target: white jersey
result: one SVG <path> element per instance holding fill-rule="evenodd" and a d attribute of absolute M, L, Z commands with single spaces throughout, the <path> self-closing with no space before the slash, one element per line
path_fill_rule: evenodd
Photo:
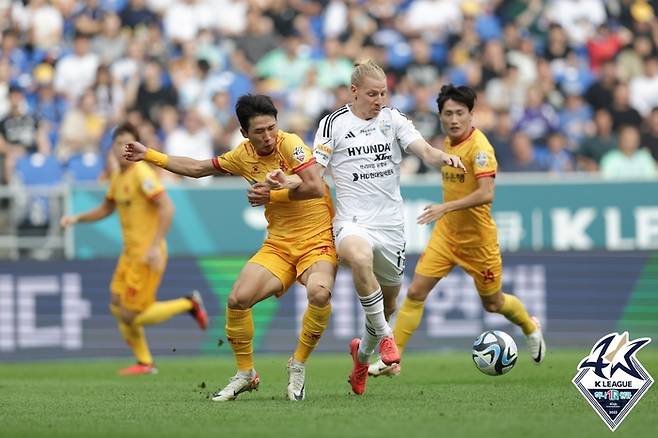
<path fill-rule="evenodd" d="M 410 120 L 397 110 L 386 107 L 382 108 L 377 117 L 370 120 L 363 120 L 352 113 L 350 105 L 346 105 L 321 120 L 314 142 L 314 157 L 332 176 L 336 189 L 336 222 L 347 221 L 358 223 L 363 227 L 390 229 L 399 227 L 404 225 L 403 203 L 400 191 L 400 164 L 402 157 L 402 149 L 406 149 L 411 142 L 422 138 Z"/>

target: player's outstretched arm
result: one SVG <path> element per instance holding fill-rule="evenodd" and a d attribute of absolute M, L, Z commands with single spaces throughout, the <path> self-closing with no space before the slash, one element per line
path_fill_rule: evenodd
<path fill-rule="evenodd" d="M 465 209 L 492 202 L 494 198 L 495 186 L 493 176 L 484 177 L 478 178 L 478 188 L 468 195 L 462 198 L 440 204 L 433 204 L 426 206 L 421 214 L 417 219 L 417 223 L 422 224 L 427 224 L 438 220 L 448 212 Z"/>
<path fill-rule="evenodd" d="M 199 178 L 212 175 L 217 172 L 210 159 L 206 160 L 198 160 L 187 157 L 174 156 L 170 156 L 147 147 L 139 142 L 131 142 L 126 144 L 122 155 L 126 160 L 135 162 L 144 160 L 177 174 L 195 178 Z"/>
<path fill-rule="evenodd" d="M 104 202 L 97 207 L 84 213 L 68 215 L 63 216 L 60 220 L 60 227 L 66 228 L 80 222 L 94 222 L 102 219 L 112 214 L 115 208 L 115 203 L 105 198 Z"/>
<path fill-rule="evenodd" d="M 467 172 L 466 168 L 459 157 L 445 152 L 435 148 L 430 145 L 423 139 L 418 139 L 409 144 L 407 148 L 424 161 L 429 166 L 441 169 L 440 168 L 445 165 L 461 169 Z"/>

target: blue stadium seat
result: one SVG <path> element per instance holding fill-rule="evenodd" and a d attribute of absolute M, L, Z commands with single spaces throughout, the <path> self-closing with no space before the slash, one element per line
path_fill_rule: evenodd
<path fill-rule="evenodd" d="M 35 187 L 49 186 L 53 187 L 57 185 L 62 181 L 63 173 L 62 167 L 55 157 L 51 155 L 46 155 L 39 153 L 35 153 L 20 158 L 16 164 L 16 176 L 24 186 L 28 195 L 26 206 L 25 217 L 21 218 L 22 226 L 33 227 L 41 227 L 46 226 L 49 222 L 49 197 L 43 193 L 31 193 Z"/>
<path fill-rule="evenodd" d="M 100 155 L 96 153 L 89 152 L 82 154 L 77 154 L 71 157 L 66 166 L 68 176 L 75 182 L 91 182 L 96 181 L 102 172 L 104 163 Z"/>

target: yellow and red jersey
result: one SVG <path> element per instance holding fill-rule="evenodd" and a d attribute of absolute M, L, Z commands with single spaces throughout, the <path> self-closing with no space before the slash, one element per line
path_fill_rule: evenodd
<path fill-rule="evenodd" d="M 264 182 L 267 173 L 279 168 L 289 175 L 298 172 L 316 163 L 311 150 L 300 137 L 295 134 L 279 131 L 275 147 L 271 153 L 265 156 L 259 155 L 249 140 L 243 141 L 236 149 L 212 159 L 214 167 L 223 172 L 244 177 L 251 183 Z M 304 239 L 318 234 L 332 227 L 333 210 L 329 192 L 326 188 L 324 198 L 287 202 L 271 202 L 265 205 L 265 216 L 268 223 L 268 233 L 270 238 L 288 240 Z"/>
<path fill-rule="evenodd" d="M 469 136 L 458 144 L 452 145 L 446 137 L 444 150 L 448 153 L 459 156 L 467 169 L 467 174 L 461 169 L 446 166 L 442 166 L 443 192 L 444 203 L 464 198 L 478 189 L 478 178 L 487 177 L 495 177 L 497 169 L 497 163 L 493 148 L 484 134 L 479 129 L 473 129 Z M 498 241 L 496 227 L 491 214 L 491 202 L 475 207 L 449 212 L 440 219 L 436 226 L 438 232 L 452 243 L 464 247 L 481 246 Z"/>
<path fill-rule="evenodd" d="M 137 162 L 122 172 L 117 172 L 112 175 L 106 198 L 115 203 L 119 216 L 123 236 L 124 248 L 124 253 L 131 257 L 142 257 L 152 243 L 158 224 L 158 206 L 152 201 L 165 191 L 153 168 L 144 162 Z M 166 244 L 163 238 L 163 250 Z"/>

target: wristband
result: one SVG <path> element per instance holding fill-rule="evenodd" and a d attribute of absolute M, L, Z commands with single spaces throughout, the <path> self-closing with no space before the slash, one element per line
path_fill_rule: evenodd
<path fill-rule="evenodd" d="M 270 201 L 273 202 L 285 202 L 290 201 L 289 194 L 289 190 L 287 189 L 282 189 L 278 190 L 270 191 Z"/>
<path fill-rule="evenodd" d="M 168 155 L 162 153 L 148 147 L 145 156 L 145 160 L 158 166 L 159 167 L 166 167 L 168 160 Z"/>

